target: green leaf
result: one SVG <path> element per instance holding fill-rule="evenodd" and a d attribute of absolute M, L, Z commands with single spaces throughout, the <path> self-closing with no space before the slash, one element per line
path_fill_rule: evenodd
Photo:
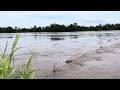
<path fill-rule="evenodd" d="M 34 74 L 34 72 L 37 70 L 33 70 L 27 74 L 27 77 L 30 77 L 30 74 L 33 74 L 32 77 L 33 79 Z"/>
<path fill-rule="evenodd" d="M 12 52 L 15 48 L 17 43 L 20 36 L 21 35 L 17 35 L 15 39 L 12 47 Z"/>
<path fill-rule="evenodd" d="M 5 56 L 6 51 L 7 49 L 8 41 L 7 41 L 5 49 L 3 55 L 4 58 Z"/>
<path fill-rule="evenodd" d="M 12 60 L 12 57 L 15 51 L 16 51 L 22 47 L 20 47 L 12 51 L 7 59 L 8 62 L 9 60 L 9 66 Z"/>
<path fill-rule="evenodd" d="M 33 54 L 32 53 L 31 57 L 30 57 L 28 62 L 27 65 L 26 71 L 28 71 L 30 65 L 32 61 Z"/>
<path fill-rule="evenodd" d="M 16 69 L 15 67 L 9 75 L 8 78 L 17 71 L 17 67 Z"/>

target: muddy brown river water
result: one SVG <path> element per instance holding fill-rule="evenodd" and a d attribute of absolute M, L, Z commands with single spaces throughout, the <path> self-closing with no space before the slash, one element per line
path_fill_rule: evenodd
<path fill-rule="evenodd" d="M 34 50 L 35 54 L 35 56 L 33 60 L 33 64 L 36 69 L 41 69 L 40 71 L 36 72 L 36 78 L 45 78 L 50 76 L 53 70 L 55 62 L 56 64 L 56 68 L 60 68 L 65 67 L 67 66 L 67 70 L 68 68 L 67 63 L 65 63 L 66 60 L 71 59 L 76 60 L 80 59 L 79 57 L 87 53 L 92 53 L 96 51 L 96 50 L 100 51 L 99 49 L 101 48 L 110 47 L 116 44 L 117 42 L 117 45 L 120 41 L 120 31 L 85 31 L 83 32 L 48 32 L 30 33 L 20 33 L 20 38 L 18 42 L 17 47 L 22 47 L 21 49 L 16 52 L 15 57 L 16 61 L 15 64 L 17 65 L 21 65 L 22 62 L 27 62 L 29 55 L 30 57 L 30 53 L 29 49 L 32 50 Z M 7 53 L 9 53 L 11 49 L 12 44 L 17 33 L 2 33 L 0 36 L 0 49 L 3 50 L 7 41 L 8 41 L 8 48 Z M 84 76 L 79 76 L 71 77 L 72 75 L 72 73 L 68 72 L 68 73 L 70 77 L 67 76 L 69 78 L 86 78 L 84 74 L 80 74 Z M 54 77 L 49 77 L 52 78 L 66 78 L 64 77 L 65 73 L 63 76 L 59 76 L 60 74 Z M 84 67 L 84 69 L 82 69 L 85 73 L 85 68 L 89 68 L 88 67 Z M 97 66 L 98 62 L 97 62 L 93 64 L 96 64 Z M 100 56 L 96 54 L 95 54 L 93 55 Z M 87 73 L 90 72 L 88 69 Z M 97 78 L 96 76 L 93 78 Z M 65 71 L 64 68 L 63 71 Z M 106 49 L 101 49 L 104 50 Z M 98 57 L 97 59 L 99 60 Z M 76 72 L 78 73 L 77 70 Z M 118 78 L 117 75 L 116 77 Z M 76 64 L 75 66 L 77 66 Z M 91 75 L 92 77 L 92 74 Z"/>

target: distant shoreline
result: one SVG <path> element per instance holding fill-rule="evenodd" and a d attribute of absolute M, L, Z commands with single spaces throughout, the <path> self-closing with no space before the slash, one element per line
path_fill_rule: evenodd
<path fill-rule="evenodd" d="M 55 33 L 59 32 L 57 33 L 62 32 L 91 32 L 96 30 L 92 30 L 90 31 L 61 31 L 57 32 L 59 31 L 53 31 L 55 32 L 51 31 L 47 31 L 35 32 L 0 32 L 1 33 L 38 33 L 49 32 L 54 32 L 52 33 L 56 32 Z M 98 32 L 101 31 L 120 31 L 120 30 L 97 30 Z"/>
<path fill-rule="evenodd" d="M 87 31 L 58 31 L 61 32 L 92 32 L 96 30 L 93 30 L 89 31 L 85 30 Z M 101 31 L 120 31 L 120 30 L 97 30 L 98 32 Z M 19 32 L 22 33 L 40 33 L 38 32 Z M 53 32 L 57 33 L 57 31 L 52 32 L 54 31 L 42 31 L 45 32 L 51 32 L 55 33 Z M 42 32 L 41 31 L 41 33 L 42 33 Z"/>
<path fill-rule="evenodd" d="M 102 24 L 95 26 L 81 26 L 76 23 L 74 23 L 67 26 L 58 24 L 50 24 L 50 26 L 40 27 L 41 26 L 37 27 L 35 24 L 33 27 L 29 28 L 20 28 L 16 27 L 14 28 L 10 26 L 6 27 L 0 27 L 0 33 L 21 33 L 36 32 L 75 32 L 79 31 L 77 32 L 82 31 L 107 31 L 116 30 L 120 30 L 120 24 L 119 23 L 115 24 L 110 24 L 100 25 Z"/>

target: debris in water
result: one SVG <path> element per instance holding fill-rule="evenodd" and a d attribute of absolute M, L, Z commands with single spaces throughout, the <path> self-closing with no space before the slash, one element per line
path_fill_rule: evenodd
<path fill-rule="evenodd" d="M 56 67 L 57 63 L 56 62 L 53 66 L 53 71 L 55 74 L 56 70 Z"/>
<path fill-rule="evenodd" d="M 64 62 L 68 63 L 67 64 L 71 63 L 73 60 L 68 60 Z"/>

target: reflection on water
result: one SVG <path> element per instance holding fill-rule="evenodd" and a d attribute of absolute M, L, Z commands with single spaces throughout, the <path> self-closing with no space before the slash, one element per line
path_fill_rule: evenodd
<path fill-rule="evenodd" d="M 36 39 L 38 35 L 33 35 L 35 39 Z"/>
<path fill-rule="evenodd" d="M 79 36 L 76 36 L 72 37 L 69 38 L 73 39 L 77 39 L 78 37 Z"/>
<path fill-rule="evenodd" d="M 51 37 L 52 42 L 53 41 L 60 40 L 64 40 L 64 38 L 53 38 Z"/>
<path fill-rule="evenodd" d="M 78 35 L 59 35 L 59 33 L 45 34 L 38 33 L 40 34 L 36 33 L 35 33 L 31 36 L 34 36 L 34 39 L 38 39 L 39 38 L 40 39 L 44 37 L 53 41 L 56 40 L 65 40 L 66 38 L 75 39 L 76 39 L 80 36 Z"/>
<path fill-rule="evenodd" d="M 9 38 L 15 38 L 12 36 L 0 36 L 0 39 Z"/>
<path fill-rule="evenodd" d="M 8 36 L 10 37 L 6 37 L 9 38 L 13 38 L 13 36 Z"/>

